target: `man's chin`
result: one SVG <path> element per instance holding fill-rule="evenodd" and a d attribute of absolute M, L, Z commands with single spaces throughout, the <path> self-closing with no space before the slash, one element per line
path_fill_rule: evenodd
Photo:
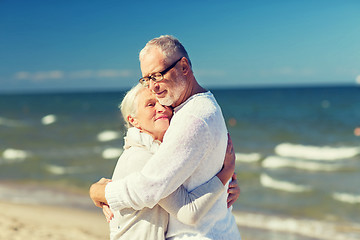
<path fill-rule="evenodd" d="M 161 105 L 166 106 L 171 106 L 173 104 L 173 100 L 169 98 L 157 98 L 157 99 Z"/>

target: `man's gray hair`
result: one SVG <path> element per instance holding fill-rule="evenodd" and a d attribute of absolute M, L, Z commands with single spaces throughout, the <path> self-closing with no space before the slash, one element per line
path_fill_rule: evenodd
<path fill-rule="evenodd" d="M 161 36 L 153 39 L 149 41 L 141 51 L 140 50 L 139 57 L 140 61 L 147 54 L 149 50 L 150 49 L 154 47 L 159 49 L 162 53 L 164 55 L 165 63 L 169 64 L 174 61 L 181 57 L 186 57 L 191 67 L 191 62 L 187 52 L 184 47 L 180 42 L 179 40 L 172 36 L 168 35 L 163 35 Z"/>
<path fill-rule="evenodd" d="M 124 97 L 120 105 L 119 104 L 120 111 L 121 109 L 122 116 L 125 122 L 125 127 L 128 128 L 132 127 L 131 123 L 128 120 L 128 116 L 136 117 L 137 113 L 138 106 L 138 96 L 141 91 L 141 90 L 145 89 L 139 82 L 138 84 L 128 91 Z"/>

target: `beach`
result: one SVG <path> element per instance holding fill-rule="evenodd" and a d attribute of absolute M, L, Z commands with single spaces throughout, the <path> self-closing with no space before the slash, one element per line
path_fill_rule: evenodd
<path fill-rule="evenodd" d="M 0 239 L 13 240 L 21 239 L 36 240 L 70 240 L 74 239 L 81 240 L 92 240 L 109 239 L 108 225 L 101 213 L 101 211 L 93 211 L 70 208 L 66 208 L 58 206 L 52 206 L 24 204 L 20 204 L 5 202 L 0 202 Z"/>
<path fill-rule="evenodd" d="M 109 239 L 109 234 L 108 225 L 103 216 L 101 210 L 95 208 L 91 209 L 71 208 L 71 207 L 16 203 L 0 201 L 0 239 L 13 240 L 21 239 L 36 240 L 83 240 L 92 240 Z M 360 233 L 360 225 L 354 225 L 334 224 L 300 219 L 291 219 L 283 217 L 266 216 L 261 214 L 235 211 L 233 213 L 241 233 L 243 240 L 262 240 L 269 239 L 286 240 L 290 239 L 295 240 L 308 240 L 323 239 L 342 240 L 357 239 Z"/>
<path fill-rule="evenodd" d="M 34 240 L 83 240 L 98 240 L 109 239 L 109 234 L 108 225 L 105 220 L 100 209 L 99 211 L 82 209 L 69 208 L 61 206 L 55 206 L 27 204 L 20 204 L 1 201 L 0 204 L 0 239 L 13 240 L 23 239 Z M 269 235 L 275 236 L 279 239 L 287 239 L 291 235 L 279 232 L 274 232 L 270 233 L 268 229 L 254 228 L 247 226 L 239 226 L 244 240 L 259 240 L 268 239 Z M 313 238 L 297 238 L 293 236 L 292 239 L 309 240 Z"/>

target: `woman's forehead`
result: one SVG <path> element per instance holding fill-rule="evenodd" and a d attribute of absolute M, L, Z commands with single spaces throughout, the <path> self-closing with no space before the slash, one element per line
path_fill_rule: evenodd
<path fill-rule="evenodd" d="M 140 102 L 152 100 L 157 101 L 156 99 L 156 95 L 149 89 L 148 88 L 144 88 L 142 89 L 141 89 L 138 95 L 138 99 Z"/>

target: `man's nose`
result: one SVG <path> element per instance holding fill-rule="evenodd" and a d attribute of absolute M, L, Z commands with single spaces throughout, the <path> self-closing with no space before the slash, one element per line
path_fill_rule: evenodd
<path fill-rule="evenodd" d="M 150 90 L 155 91 L 155 89 L 159 88 L 158 87 L 158 83 L 154 82 L 151 78 L 149 81 L 149 85 L 148 86 Z"/>

